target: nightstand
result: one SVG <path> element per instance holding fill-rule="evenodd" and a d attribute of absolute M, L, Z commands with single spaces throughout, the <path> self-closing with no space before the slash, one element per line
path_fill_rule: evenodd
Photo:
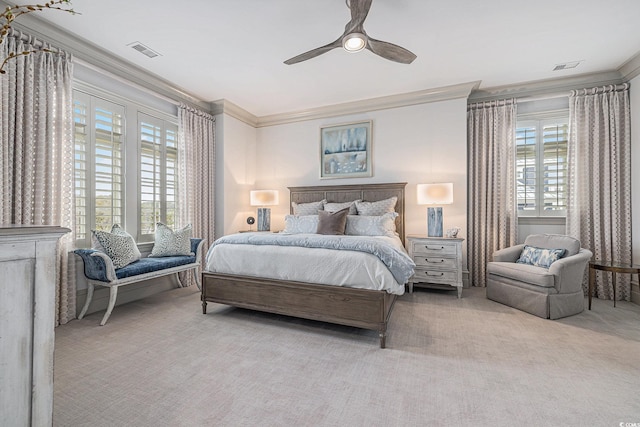
<path fill-rule="evenodd" d="M 413 285 L 443 289 L 457 288 L 458 298 L 461 298 L 463 285 L 462 280 L 462 238 L 449 238 L 409 235 L 406 239 L 407 248 L 410 256 L 416 264 L 415 272 L 409 282 L 409 292 L 413 293 Z"/>

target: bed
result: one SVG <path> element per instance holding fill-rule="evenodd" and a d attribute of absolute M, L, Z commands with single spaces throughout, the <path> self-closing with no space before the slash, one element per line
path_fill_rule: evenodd
<path fill-rule="evenodd" d="M 352 283 L 351 287 L 337 286 L 321 283 L 311 283 L 306 280 L 290 280 L 279 277 L 260 277 L 254 271 L 250 274 L 239 274 L 232 271 L 212 271 L 216 255 L 212 247 L 209 251 L 206 264 L 202 274 L 202 291 L 201 295 L 203 314 L 207 313 L 207 303 L 212 302 L 238 307 L 373 330 L 378 331 L 380 347 L 385 349 L 388 322 L 397 296 L 404 292 L 404 282 L 400 283 L 403 279 L 396 280 L 394 285 L 381 285 L 379 290 L 354 287 L 360 285 Z M 393 197 L 397 197 L 395 225 L 400 244 L 404 244 L 404 190 L 407 183 L 392 183 L 390 184 L 376 184 L 331 186 L 289 187 L 291 203 L 304 204 L 324 200 L 335 203 L 349 202 L 355 200 L 371 202 L 381 201 Z M 265 233 L 242 233 L 248 236 L 224 236 L 232 239 L 261 240 L 271 236 L 259 236 Z M 250 256 L 250 252 L 242 252 L 245 259 Z M 262 259 L 257 254 L 253 259 Z M 272 237 L 283 239 L 283 235 Z M 251 250 L 243 246 L 242 250 Z M 287 258 L 289 264 L 291 259 Z"/>

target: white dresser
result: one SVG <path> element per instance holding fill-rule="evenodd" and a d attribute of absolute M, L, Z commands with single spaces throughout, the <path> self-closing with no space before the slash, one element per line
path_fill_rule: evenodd
<path fill-rule="evenodd" d="M 70 229 L 54 226 L 22 226 L 0 225 L 0 385 L 0 424 L 7 427 L 20 426 L 51 426 L 53 410 L 53 364 L 57 265 L 56 260 L 57 241 Z"/>
<path fill-rule="evenodd" d="M 413 285 L 446 289 L 457 288 L 458 298 L 461 298 L 463 285 L 462 276 L 462 238 L 452 238 L 432 237 L 409 235 L 406 239 L 408 253 L 416 264 L 415 273 L 409 282 L 409 292 L 413 293 Z"/>

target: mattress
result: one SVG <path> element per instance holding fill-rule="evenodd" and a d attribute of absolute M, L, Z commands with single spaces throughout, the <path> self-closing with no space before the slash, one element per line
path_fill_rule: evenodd
<path fill-rule="evenodd" d="M 382 290 L 401 296 L 405 290 L 405 283 L 413 273 L 413 264 L 398 237 L 384 236 L 367 237 L 357 236 L 327 236 L 298 234 L 294 236 L 280 235 L 273 233 L 243 233 L 227 236 L 214 242 L 207 255 L 205 271 L 256 277 L 375 290 Z M 344 249 L 347 246 L 358 250 Z M 393 274 L 388 265 L 394 269 Z"/>

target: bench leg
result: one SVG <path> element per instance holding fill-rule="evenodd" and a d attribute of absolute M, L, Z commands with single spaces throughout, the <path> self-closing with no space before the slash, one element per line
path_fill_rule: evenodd
<path fill-rule="evenodd" d="M 87 311 L 92 300 L 93 295 L 94 291 L 94 286 L 92 283 L 88 283 L 88 286 L 86 300 L 81 312 L 80 313 L 78 317 L 78 319 L 82 319 L 85 315 Z"/>
<path fill-rule="evenodd" d="M 100 324 L 101 326 L 105 325 L 107 321 L 111 314 L 115 304 L 117 296 L 118 288 L 117 286 L 114 286 L 110 287 L 110 296 L 108 306 L 103 318 Z"/>
<path fill-rule="evenodd" d="M 184 287 L 180 279 L 180 272 L 176 273 L 175 272 L 177 281 L 179 287 L 182 288 Z"/>
<path fill-rule="evenodd" d="M 199 290 L 202 291 L 201 283 L 200 281 L 200 277 L 198 274 L 198 270 L 196 269 L 192 269 L 193 273 L 196 284 Z M 639 276 L 640 278 L 640 275 Z"/>

